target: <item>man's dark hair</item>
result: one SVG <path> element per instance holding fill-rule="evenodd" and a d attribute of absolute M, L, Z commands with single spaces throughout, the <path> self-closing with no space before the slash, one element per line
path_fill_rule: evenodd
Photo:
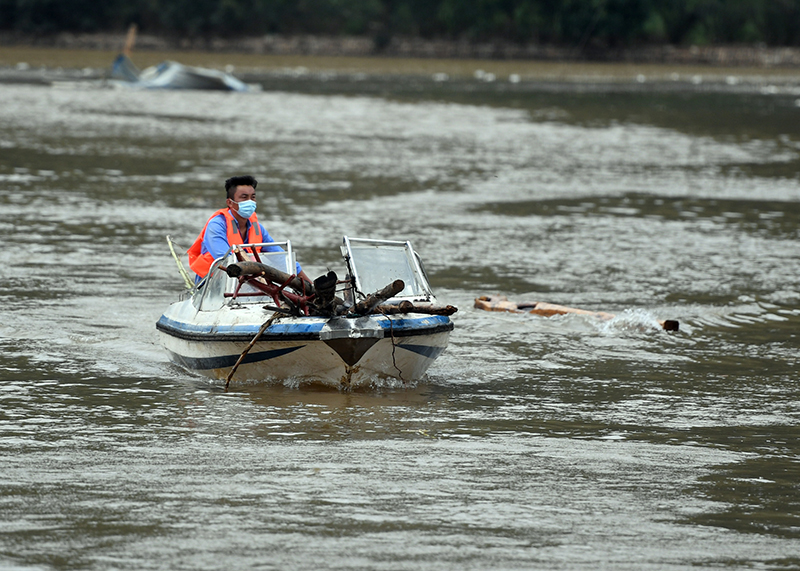
<path fill-rule="evenodd" d="M 247 186 L 251 186 L 255 189 L 257 186 L 257 181 L 254 177 L 247 175 L 243 176 L 235 176 L 230 178 L 225 181 L 225 187 L 227 198 L 233 198 L 233 193 L 237 187 L 242 185 Z"/>

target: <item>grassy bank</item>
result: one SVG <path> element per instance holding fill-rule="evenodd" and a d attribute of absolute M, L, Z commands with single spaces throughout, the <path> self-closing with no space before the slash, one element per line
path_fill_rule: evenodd
<path fill-rule="evenodd" d="M 133 53 L 132 59 L 141 68 L 169 59 L 189 65 L 231 70 L 238 74 L 255 75 L 277 73 L 324 73 L 415 76 L 492 81 L 567 81 L 608 82 L 647 81 L 691 81 L 701 77 L 704 82 L 739 82 L 800 84 L 800 69 L 682 64 L 582 62 L 564 62 L 521 60 L 406 58 L 300 55 L 285 55 L 221 53 L 202 51 L 143 51 Z M 88 69 L 101 73 L 109 68 L 118 52 L 109 50 L 44 48 L 38 47 L 0 47 L 0 67 L 15 69 Z"/>

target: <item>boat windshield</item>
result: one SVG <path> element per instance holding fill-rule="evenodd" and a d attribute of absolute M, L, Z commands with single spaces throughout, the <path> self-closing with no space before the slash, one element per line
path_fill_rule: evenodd
<path fill-rule="evenodd" d="M 344 236 L 342 251 L 355 280 L 356 288 L 361 292 L 368 295 L 383 288 L 398 279 L 404 280 L 405 288 L 395 297 L 429 301 L 433 296 L 420 260 L 409 242 L 375 240 L 352 238 Z"/>
<path fill-rule="evenodd" d="M 202 311 L 214 311 L 219 309 L 226 303 L 262 303 L 273 300 L 254 286 L 244 282 L 234 298 L 238 280 L 230 277 L 221 268 L 236 262 L 240 258 L 250 261 L 255 261 L 255 256 L 248 252 L 247 248 L 260 247 L 275 248 L 275 251 L 263 251 L 258 253 L 258 262 L 271 266 L 288 274 L 292 274 L 296 272 L 295 256 L 290 241 L 233 246 L 226 254 L 214 262 L 206 278 L 194 298 L 194 305 Z"/>
<path fill-rule="evenodd" d="M 280 242 L 262 243 L 238 246 L 234 246 L 230 254 L 232 257 L 230 264 L 235 261 L 234 255 L 237 252 L 247 260 L 251 261 L 255 261 L 255 257 L 246 249 L 249 247 L 261 247 L 273 249 L 275 251 L 262 251 L 258 253 L 258 260 L 262 263 L 270 266 L 289 274 L 296 274 L 295 256 L 290 241 Z"/>

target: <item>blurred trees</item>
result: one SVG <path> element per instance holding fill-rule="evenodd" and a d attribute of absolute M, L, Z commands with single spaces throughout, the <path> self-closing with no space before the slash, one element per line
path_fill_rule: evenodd
<path fill-rule="evenodd" d="M 764 43 L 770 45 L 800 45 L 800 0 L 103 0 L 0 0 L 0 29 L 32 33 L 121 31 L 133 22 L 145 33 L 200 37 L 250 36 L 270 33 L 285 34 L 371 35 L 379 48 L 385 45 L 396 35 L 481 41 L 500 39 L 525 43 L 548 43 L 558 45 L 620 47 L 650 43 L 695 44 Z"/>

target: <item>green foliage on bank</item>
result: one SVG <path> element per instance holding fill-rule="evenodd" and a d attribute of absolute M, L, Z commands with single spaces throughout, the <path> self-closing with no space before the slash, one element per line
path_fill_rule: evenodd
<path fill-rule="evenodd" d="M 395 36 L 412 36 L 435 39 L 486 41 L 497 39 L 519 42 L 577 46 L 625 47 L 651 43 L 694 44 L 764 43 L 768 45 L 800 45 L 800 0 L 101 0 L 0 0 L 0 30 L 33 33 L 120 31 L 135 22 L 144 33 L 197 37 L 237 37 L 272 34 L 370 35 L 380 49 Z"/>

